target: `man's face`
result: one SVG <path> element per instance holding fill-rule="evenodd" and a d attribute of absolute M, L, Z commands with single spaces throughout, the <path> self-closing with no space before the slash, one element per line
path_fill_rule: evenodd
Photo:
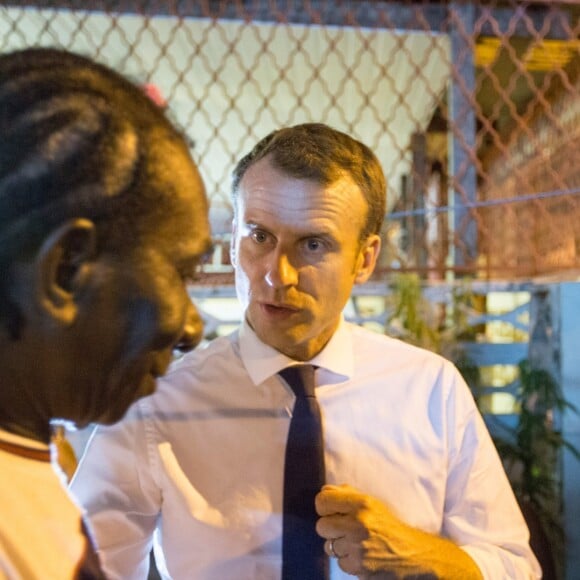
<path fill-rule="evenodd" d="M 367 204 L 359 188 L 346 176 L 326 187 L 310 181 L 289 177 L 272 166 L 267 156 L 248 169 L 239 186 L 236 219 L 234 226 L 232 256 L 236 271 L 236 289 L 249 323 L 262 341 L 296 360 L 309 360 L 323 348 L 335 331 L 354 284 L 366 281 L 373 270 L 380 245 L 379 237 L 374 235 L 360 242 L 360 233 L 367 215 Z"/>
<path fill-rule="evenodd" d="M 156 188 L 165 193 L 154 217 L 139 217 L 141 234 L 134 240 L 129 233 L 126 247 L 104 257 L 99 265 L 100 271 L 77 321 L 75 334 L 79 338 L 77 363 L 72 370 L 71 380 L 76 380 L 85 397 L 78 397 L 70 418 L 81 423 L 92 421 L 111 423 L 120 419 L 135 399 L 153 393 L 155 386 L 155 378 L 165 372 L 171 360 L 173 348 L 178 341 L 185 340 L 191 348 L 201 340 L 203 327 L 202 322 L 186 291 L 186 284 L 194 275 L 201 257 L 208 251 L 211 244 L 203 186 L 197 172 L 186 154 L 177 146 L 164 145 L 156 154 Z"/>

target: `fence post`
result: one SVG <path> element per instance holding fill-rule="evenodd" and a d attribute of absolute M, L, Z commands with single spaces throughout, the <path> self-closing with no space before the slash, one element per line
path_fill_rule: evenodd
<path fill-rule="evenodd" d="M 450 244 L 450 264 L 461 271 L 462 267 L 471 265 L 477 256 L 477 233 L 476 224 L 467 205 L 475 202 L 477 192 L 475 160 L 476 156 L 476 117 L 472 101 L 475 93 L 475 74 L 473 41 L 475 13 L 474 3 L 451 2 L 449 8 L 451 52 L 451 80 L 449 90 L 449 124 L 450 130 L 449 141 L 450 145 L 449 158 L 450 191 L 449 200 L 451 207 L 449 226 L 454 243 Z"/>

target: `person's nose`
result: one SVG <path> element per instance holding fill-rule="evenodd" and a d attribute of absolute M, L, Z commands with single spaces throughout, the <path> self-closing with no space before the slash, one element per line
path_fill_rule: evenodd
<path fill-rule="evenodd" d="M 200 342 L 203 337 L 203 321 L 197 309 L 191 301 L 189 300 L 185 324 L 180 339 L 173 348 L 183 353 L 193 350 Z"/>
<path fill-rule="evenodd" d="M 274 254 L 265 277 L 267 283 L 270 287 L 275 288 L 296 285 L 298 281 L 298 271 L 289 258 L 287 253 L 279 251 Z"/>

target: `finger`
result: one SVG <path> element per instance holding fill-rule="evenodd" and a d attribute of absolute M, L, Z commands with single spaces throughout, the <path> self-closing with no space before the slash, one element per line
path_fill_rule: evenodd
<path fill-rule="evenodd" d="M 324 543 L 324 550 L 326 554 L 330 557 L 336 558 L 337 557 L 337 553 L 335 551 L 334 544 L 335 540 L 331 538 L 331 539 L 326 540 Z"/>
<path fill-rule="evenodd" d="M 340 514 L 334 514 L 322 517 L 317 520 L 316 525 L 316 532 L 323 538 L 328 539 L 342 537 L 357 528 L 356 523 L 351 516 Z"/>
<path fill-rule="evenodd" d="M 350 486 L 346 485 L 337 486 L 331 485 L 325 485 L 315 498 L 315 504 L 317 512 L 320 516 L 325 516 L 333 514 L 348 514 L 358 508 L 362 494 Z"/>
<path fill-rule="evenodd" d="M 324 550 L 328 556 L 339 559 L 344 557 L 348 557 L 347 553 L 342 551 L 337 545 L 343 540 L 342 536 L 337 538 L 332 538 L 325 541 L 324 546 Z"/>
<path fill-rule="evenodd" d="M 341 569 L 345 572 L 350 575 L 357 576 L 364 572 L 359 559 L 352 554 L 348 553 L 344 554 L 340 552 L 341 548 L 335 548 L 335 551 L 338 551 L 340 555 L 340 558 L 336 558 L 338 564 Z"/>

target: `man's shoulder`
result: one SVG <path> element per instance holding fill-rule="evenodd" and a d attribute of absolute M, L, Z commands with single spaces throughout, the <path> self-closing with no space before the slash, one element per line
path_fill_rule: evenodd
<path fill-rule="evenodd" d="M 346 323 L 353 337 L 353 341 L 355 345 L 376 345 L 377 348 L 397 351 L 415 356 L 421 356 L 441 358 L 438 354 L 423 347 L 418 346 L 406 341 L 399 337 L 393 336 L 352 323 Z"/>
<path fill-rule="evenodd" d="M 400 338 L 391 336 L 353 324 L 348 324 L 349 330 L 352 335 L 352 343 L 355 355 L 359 359 L 370 359 L 376 362 L 380 361 L 391 368 L 394 362 L 398 366 L 412 365 L 418 367 L 428 367 L 434 370 L 454 366 L 450 361 L 439 354 L 423 347 L 418 346 L 405 341 Z"/>

